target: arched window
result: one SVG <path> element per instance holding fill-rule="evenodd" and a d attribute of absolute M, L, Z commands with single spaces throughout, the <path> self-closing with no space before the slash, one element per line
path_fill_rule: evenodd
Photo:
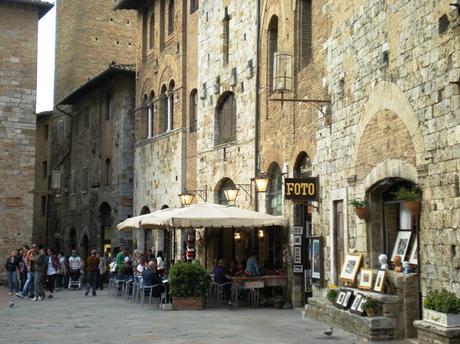
<path fill-rule="evenodd" d="M 160 46 L 160 50 L 163 50 L 165 45 L 165 1 L 167 0 L 161 0 L 160 5 Z"/>
<path fill-rule="evenodd" d="M 147 105 L 147 118 L 148 116 L 147 125 L 147 137 L 150 138 L 153 136 L 154 130 L 154 101 L 155 95 L 153 91 L 151 91 L 149 97 L 149 99 Z"/>
<path fill-rule="evenodd" d="M 154 42 L 155 42 L 154 38 L 155 30 L 155 13 L 153 10 L 150 19 L 150 29 L 149 42 L 150 48 L 151 50 L 154 46 Z"/>
<path fill-rule="evenodd" d="M 167 97 L 168 108 L 167 109 L 167 131 L 171 130 L 173 129 L 174 109 L 174 89 L 175 85 L 174 80 L 171 80 L 168 88 Z"/>
<path fill-rule="evenodd" d="M 189 131 L 194 133 L 197 129 L 197 103 L 198 105 L 197 89 L 193 89 L 190 94 L 189 111 Z"/>
<path fill-rule="evenodd" d="M 174 32 L 174 0 L 169 0 L 168 13 L 168 33 L 170 34 Z"/>
<path fill-rule="evenodd" d="M 140 113 L 141 115 L 140 121 L 141 125 L 140 127 L 141 127 L 140 133 L 141 139 L 144 139 L 149 137 L 149 128 L 148 123 L 149 119 L 148 106 L 148 98 L 147 94 L 144 94 L 142 98 L 142 104 L 141 109 L 142 109 Z"/>
<path fill-rule="evenodd" d="M 278 16 L 273 16 L 270 21 L 268 28 L 268 78 L 269 88 L 270 92 L 273 91 L 273 83 L 274 61 L 274 55 L 278 50 Z"/>
<path fill-rule="evenodd" d="M 110 185 L 112 181 L 112 175 L 111 160 L 108 158 L 107 158 L 105 163 L 106 175 L 106 185 Z"/>
<path fill-rule="evenodd" d="M 159 133 L 162 133 L 167 131 L 168 127 L 168 103 L 167 90 L 166 85 L 162 85 L 159 101 Z"/>
<path fill-rule="evenodd" d="M 299 8 L 297 28 L 299 42 L 298 43 L 298 59 L 300 67 L 303 68 L 310 62 L 312 53 L 312 0 L 299 0 Z"/>
<path fill-rule="evenodd" d="M 229 178 L 222 178 L 217 185 L 216 191 L 215 194 L 215 201 L 217 204 L 228 205 L 228 201 L 225 195 L 224 191 L 227 189 L 235 189 L 236 187 L 233 181 Z"/>
<path fill-rule="evenodd" d="M 216 129 L 215 144 L 222 144 L 236 140 L 236 111 L 237 109 L 235 96 L 233 92 L 226 92 L 217 100 L 216 115 Z"/>
<path fill-rule="evenodd" d="M 282 215 L 282 174 L 281 170 L 279 166 L 275 161 L 270 166 L 268 173 L 270 179 L 270 183 L 267 191 L 266 198 L 266 213 L 274 215 Z"/>

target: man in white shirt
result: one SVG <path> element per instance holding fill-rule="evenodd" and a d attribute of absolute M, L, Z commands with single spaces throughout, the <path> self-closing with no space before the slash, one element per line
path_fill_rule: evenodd
<path fill-rule="evenodd" d="M 75 250 L 72 250 L 72 254 L 68 261 L 69 262 L 69 266 L 70 272 L 69 271 L 70 278 L 74 281 L 79 279 L 80 277 L 82 265 L 82 261 L 80 257 L 77 254 Z"/>

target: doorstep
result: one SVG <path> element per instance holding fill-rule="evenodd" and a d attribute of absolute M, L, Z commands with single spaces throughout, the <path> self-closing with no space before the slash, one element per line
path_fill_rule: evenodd
<path fill-rule="evenodd" d="M 396 330 L 396 319 L 391 317 L 384 316 L 368 317 L 357 315 L 345 310 L 340 309 L 331 304 L 329 301 L 323 298 L 315 297 L 309 298 L 308 303 L 303 312 L 303 317 L 327 322 L 334 326 L 341 328 L 364 339 L 371 340 L 386 340 L 399 339 Z"/>

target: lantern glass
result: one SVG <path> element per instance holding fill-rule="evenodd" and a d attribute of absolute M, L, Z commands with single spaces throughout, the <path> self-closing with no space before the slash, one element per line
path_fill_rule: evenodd
<path fill-rule="evenodd" d="M 236 240 L 240 240 L 241 239 L 241 235 L 240 232 L 235 232 L 234 235 L 234 239 Z"/>
<path fill-rule="evenodd" d="M 258 192 L 266 192 L 267 190 L 270 179 L 266 176 L 259 176 L 254 179 L 255 180 L 256 188 Z"/>
<path fill-rule="evenodd" d="M 235 201 L 238 195 L 239 191 L 239 190 L 235 188 L 236 189 L 225 189 L 224 192 L 225 198 L 230 202 L 235 202 Z"/>
<path fill-rule="evenodd" d="M 184 192 L 184 193 L 179 194 L 180 202 L 182 206 L 188 206 L 191 204 L 192 204 L 194 197 L 194 195 L 193 195 L 188 192 Z"/>
<path fill-rule="evenodd" d="M 285 53 L 279 52 L 274 53 L 273 80 L 273 86 L 275 92 L 290 92 L 293 90 L 294 70 L 294 60 L 293 55 Z"/>
<path fill-rule="evenodd" d="M 264 236 L 264 232 L 261 228 L 259 231 L 258 229 L 258 236 L 261 240 Z"/>

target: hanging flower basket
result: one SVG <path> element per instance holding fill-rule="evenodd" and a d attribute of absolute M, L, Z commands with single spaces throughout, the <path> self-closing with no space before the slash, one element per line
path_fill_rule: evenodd
<path fill-rule="evenodd" d="M 369 215 L 369 209 L 366 207 L 358 207 L 360 208 L 355 208 L 355 212 L 359 219 L 367 220 Z"/>

